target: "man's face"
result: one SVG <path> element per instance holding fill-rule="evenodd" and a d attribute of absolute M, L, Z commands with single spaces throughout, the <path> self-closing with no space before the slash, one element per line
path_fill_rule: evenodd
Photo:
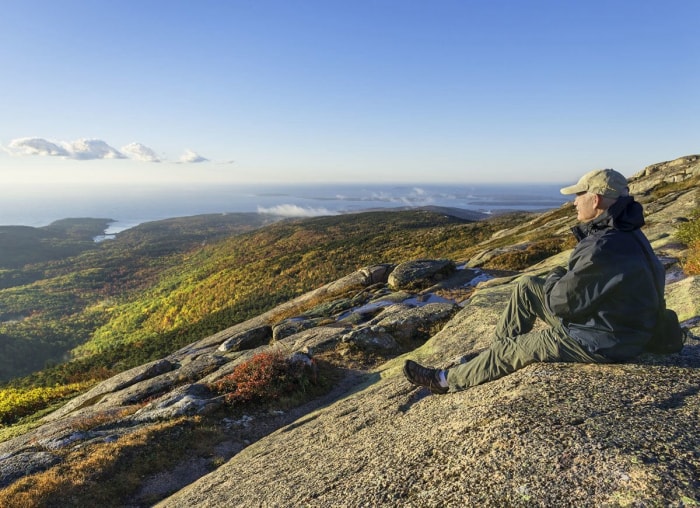
<path fill-rule="evenodd" d="M 580 222 L 588 222 L 600 215 L 601 211 L 597 207 L 597 196 L 598 195 L 586 192 L 582 192 L 577 194 L 574 200 L 574 205 L 577 210 L 577 217 Z"/>

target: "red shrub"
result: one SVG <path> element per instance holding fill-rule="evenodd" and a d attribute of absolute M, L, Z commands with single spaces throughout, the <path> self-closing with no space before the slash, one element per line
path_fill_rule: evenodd
<path fill-rule="evenodd" d="M 257 354 L 250 359 L 238 365 L 231 374 L 214 383 L 212 387 L 217 393 L 225 393 L 227 402 L 234 403 L 275 399 L 298 390 L 304 390 L 310 381 L 307 373 L 303 367 L 298 364 L 290 364 L 280 352 L 265 352 Z"/>

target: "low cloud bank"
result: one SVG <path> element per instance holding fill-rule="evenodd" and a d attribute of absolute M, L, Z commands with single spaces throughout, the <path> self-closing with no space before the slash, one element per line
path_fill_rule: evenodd
<path fill-rule="evenodd" d="M 275 215 L 289 217 L 312 217 L 333 215 L 337 215 L 337 212 L 332 211 L 325 208 L 306 208 L 291 204 L 283 204 L 267 208 L 259 206 L 257 209 L 258 213 L 263 214 Z"/>
<path fill-rule="evenodd" d="M 369 200 L 374 201 L 379 201 L 395 203 L 400 203 L 405 205 L 416 206 L 416 205 L 425 206 L 434 202 L 434 197 L 430 195 L 427 191 L 419 187 L 414 187 L 410 193 L 398 196 L 392 193 L 384 192 L 375 192 L 370 195 Z"/>
<path fill-rule="evenodd" d="M 13 156 L 41 156 L 58 157 L 76 160 L 123 159 L 129 159 L 147 162 L 160 162 L 164 160 L 151 148 L 141 143 L 133 142 L 123 147 L 119 150 L 111 146 L 105 141 L 98 139 L 80 139 L 73 141 L 53 141 L 37 137 L 15 138 L 3 149 Z M 177 162 L 186 163 L 195 163 L 208 162 L 207 158 L 187 148 Z"/>

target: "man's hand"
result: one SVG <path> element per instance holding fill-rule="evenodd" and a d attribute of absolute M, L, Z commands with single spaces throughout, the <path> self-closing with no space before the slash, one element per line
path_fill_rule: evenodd
<path fill-rule="evenodd" d="M 568 272 L 565 268 L 561 266 L 557 266 L 547 275 L 545 280 L 544 287 L 545 294 L 548 294 L 551 290 L 551 288 Z"/>
<path fill-rule="evenodd" d="M 558 279 L 562 277 L 567 271 L 564 267 L 560 266 L 556 266 L 547 276 L 546 279 L 553 278 Z"/>

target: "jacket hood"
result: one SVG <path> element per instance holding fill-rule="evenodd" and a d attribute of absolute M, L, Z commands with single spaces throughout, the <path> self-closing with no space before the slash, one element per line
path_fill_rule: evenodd
<path fill-rule="evenodd" d="M 603 229 L 610 227 L 622 231 L 632 231 L 641 228 L 645 223 L 642 206 L 630 196 L 619 197 L 611 207 L 598 217 L 589 223 L 576 226 L 571 230 L 579 241 L 593 231 Z"/>
<path fill-rule="evenodd" d="M 645 223 L 642 206 L 630 196 L 621 197 L 606 211 L 611 220 L 613 228 L 623 231 L 630 231 L 641 228 Z"/>

